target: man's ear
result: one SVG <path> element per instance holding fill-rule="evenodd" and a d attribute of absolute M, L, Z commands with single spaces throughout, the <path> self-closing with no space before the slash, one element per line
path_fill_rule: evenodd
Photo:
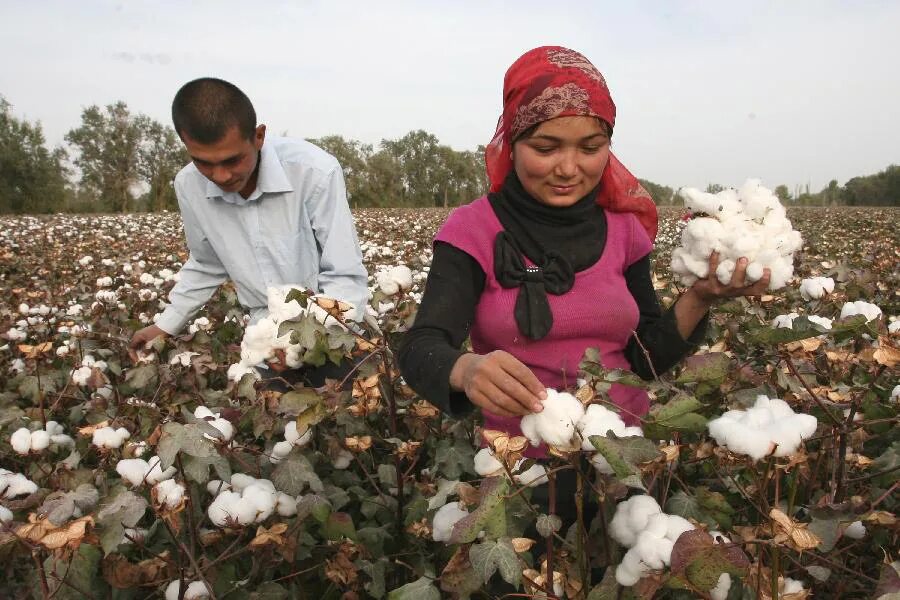
<path fill-rule="evenodd" d="M 266 124 L 261 124 L 256 127 L 254 138 L 254 145 L 257 150 L 261 150 L 265 139 L 266 129 Z"/>

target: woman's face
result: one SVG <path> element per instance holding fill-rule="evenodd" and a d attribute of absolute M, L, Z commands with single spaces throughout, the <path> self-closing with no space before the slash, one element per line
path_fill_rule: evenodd
<path fill-rule="evenodd" d="M 565 207 L 573 205 L 598 185 L 609 158 L 609 137 L 605 126 L 598 118 L 587 116 L 565 116 L 542 122 L 531 135 L 513 143 L 513 166 L 524 188 L 533 198 L 548 206 Z"/>

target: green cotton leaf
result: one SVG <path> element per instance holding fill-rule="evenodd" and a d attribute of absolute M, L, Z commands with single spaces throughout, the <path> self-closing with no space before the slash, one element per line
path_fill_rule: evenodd
<path fill-rule="evenodd" d="M 72 492 L 55 492 L 48 495 L 38 510 L 38 514 L 46 514 L 50 522 L 57 526 L 61 526 L 73 517 L 77 508 L 83 514 L 89 513 L 99 500 L 99 492 L 92 484 L 82 483 Z"/>
<path fill-rule="evenodd" d="M 209 479 L 209 467 L 212 466 L 215 470 L 218 479 L 225 481 L 229 481 L 231 477 L 231 468 L 227 458 L 217 454 L 215 456 L 198 458 L 188 455 L 184 456 L 183 460 L 183 464 L 185 475 L 189 480 L 201 484 L 205 484 Z"/>
<path fill-rule="evenodd" d="M 357 532 L 352 517 L 348 513 L 340 512 L 334 512 L 329 515 L 322 527 L 322 531 L 325 538 L 331 541 L 340 541 L 345 538 L 356 541 L 357 537 Z"/>
<path fill-rule="evenodd" d="M 643 427 L 646 437 L 651 439 L 668 440 L 674 432 L 689 433 L 700 433 L 705 431 L 708 419 L 702 415 L 695 412 L 703 407 L 702 403 L 694 397 L 689 395 L 679 395 L 664 405 L 658 405 L 653 407 L 648 415 Z"/>
<path fill-rule="evenodd" d="M 382 557 L 375 561 L 357 561 L 357 566 L 360 566 L 362 571 L 371 579 L 364 584 L 365 590 L 369 596 L 378 599 L 384 597 L 386 590 L 386 571 L 388 564 L 388 559 Z M 370 551 L 372 547 L 366 544 Z M 359 533 L 362 534 L 362 529 Z"/>
<path fill-rule="evenodd" d="M 731 522 L 731 515 L 734 511 L 722 495 L 716 492 L 710 492 L 705 486 L 693 490 L 697 495 L 693 496 L 688 494 L 683 490 L 671 495 L 665 504 L 665 512 L 706 524 L 711 528 L 730 528 Z"/>
<path fill-rule="evenodd" d="M 647 491 L 641 479 L 641 473 L 636 464 L 650 461 L 658 457 L 660 453 L 655 444 L 646 438 L 638 437 L 618 438 L 610 431 L 608 437 L 595 435 L 589 437 L 589 440 L 610 465 L 617 479 L 626 485 Z"/>
<path fill-rule="evenodd" d="M 204 437 L 203 433 L 196 424 L 183 425 L 176 422 L 171 422 L 164 425 L 157 449 L 157 454 L 160 459 L 162 468 L 166 469 L 174 464 L 177 453 L 182 452 L 196 458 L 211 458 L 219 454 L 212 441 Z"/>
<path fill-rule="evenodd" d="M 502 538 L 495 541 L 488 541 L 474 544 L 469 550 L 469 560 L 474 570 L 486 585 L 495 572 L 499 571 L 503 579 L 508 583 L 518 588 L 521 576 L 521 566 L 509 538 Z"/>
<path fill-rule="evenodd" d="M 873 483 L 880 486 L 888 487 L 897 481 L 898 471 L 891 469 L 896 469 L 900 461 L 900 441 L 895 441 L 887 450 L 874 460 L 868 471 L 871 473 L 884 473 L 873 478 Z"/>
<path fill-rule="evenodd" d="M 249 600 L 288 600 L 289 596 L 289 592 L 282 586 L 273 582 L 264 582 L 255 589 L 249 596 Z"/>
<path fill-rule="evenodd" d="M 750 562 L 747 556 L 738 546 L 727 544 L 716 544 L 711 536 L 706 531 L 696 529 L 682 533 L 674 544 L 671 556 L 671 572 L 674 577 L 680 577 L 689 581 L 691 585 L 702 591 L 707 591 L 715 587 L 721 574 L 726 572 L 733 576 L 742 577 L 746 575 Z"/>
<path fill-rule="evenodd" d="M 53 577 L 47 577 L 51 597 L 55 600 L 84 600 L 88 597 L 82 591 L 89 591 L 92 597 L 106 597 L 109 592 L 109 586 L 100 576 L 100 565 L 102 554 L 98 547 L 88 544 L 81 544 L 70 559 L 62 555 L 50 554 L 44 562 L 44 569 L 46 573 L 52 573 Z M 34 597 L 39 598 L 44 597 L 39 587 Z"/>
<path fill-rule="evenodd" d="M 480 495 L 479 506 L 467 516 L 457 522 L 452 531 L 449 544 L 469 543 L 474 541 L 482 530 L 486 531 L 489 536 L 498 537 L 505 534 L 506 526 L 504 497 L 509 491 L 509 480 L 504 477 L 491 477 L 483 480 L 479 489 Z"/>
<path fill-rule="evenodd" d="M 900 561 L 895 561 L 889 564 L 883 564 L 878 582 L 873 597 L 877 600 L 900 600 Z"/>
<path fill-rule="evenodd" d="M 300 499 L 297 505 L 298 514 L 297 516 L 300 521 L 310 514 L 318 523 L 323 523 L 327 520 L 333 509 L 331 503 L 325 498 L 317 494 L 307 494 Z"/>
<path fill-rule="evenodd" d="M 397 486 L 397 470 L 394 464 L 379 464 L 377 470 L 378 479 L 382 486 L 389 489 L 395 489 Z"/>
<path fill-rule="evenodd" d="M 158 377 L 157 365 L 152 364 L 138 366 L 130 369 L 126 372 L 122 392 L 124 394 L 132 394 L 140 390 L 157 385 Z"/>
<path fill-rule="evenodd" d="M 272 473 L 271 480 L 278 490 L 293 496 L 297 496 L 301 494 L 307 485 L 313 492 L 324 492 L 323 483 L 316 473 L 312 465 L 299 449 L 294 448 L 289 455 L 280 461 Z"/>
<path fill-rule="evenodd" d="M 302 388 L 289 391 L 281 395 L 277 400 L 278 404 L 277 412 L 291 416 L 297 416 L 315 405 L 320 403 L 321 399 L 318 393 L 312 388 Z"/>
<path fill-rule="evenodd" d="M 732 360 L 724 353 L 718 352 L 689 356 L 683 362 L 683 367 L 676 381 L 678 383 L 710 382 L 718 385 L 724 380 L 731 368 Z"/>
<path fill-rule="evenodd" d="M 557 515 L 542 514 L 537 517 L 535 525 L 536 529 L 541 536 L 545 538 L 549 537 L 560 530 L 562 526 L 562 519 Z"/>
<path fill-rule="evenodd" d="M 101 531 L 100 536 L 101 546 L 105 555 L 116 550 L 123 538 L 125 528 L 135 527 L 143 516 L 148 506 L 147 500 L 131 491 L 126 490 L 119 493 L 112 502 L 103 506 L 97 514 L 97 525 Z"/>
<path fill-rule="evenodd" d="M 474 450 L 471 443 L 464 439 L 458 438 L 451 439 L 445 438 L 438 441 L 435 451 L 435 471 L 450 479 L 458 479 L 465 473 L 475 475 L 474 468 Z"/>
<path fill-rule="evenodd" d="M 460 482 L 458 479 L 454 480 L 449 480 L 441 478 L 437 478 L 437 492 L 428 501 L 428 510 L 434 510 L 446 504 L 448 497 L 456 491 L 457 486 Z"/>
<path fill-rule="evenodd" d="M 389 592 L 387 596 L 388 600 L 441 600 L 440 592 L 434 584 L 434 578 L 423 576 L 417 580 L 407 584 Z"/>
<path fill-rule="evenodd" d="M 384 550 L 385 544 L 394 538 L 395 530 L 392 523 L 383 525 L 379 527 L 363 527 L 357 530 L 357 538 L 359 543 L 365 547 L 371 556 L 383 556 L 385 552 Z"/>

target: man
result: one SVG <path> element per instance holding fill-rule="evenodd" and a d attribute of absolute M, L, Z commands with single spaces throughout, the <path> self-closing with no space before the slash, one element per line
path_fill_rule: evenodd
<path fill-rule="evenodd" d="M 185 84 L 176 94 L 172 108 L 173 123 L 192 160 L 175 178 L 175 187 L 190 255 L 169 295 L 169 304 L 154 324 L 135 332 L 130 345 L 134 351 L 159 336 L 179 333 L 226 279 L 234 281 L 240 303 L 250 311 L 253 322 L 266 314 L 267 287 L 293 285 L 312 289 L 326 296 L 352 302 L 360 314 L 368 297 L 367 278 L 348 204 L 341 167 L 333 156 L 304 140 L 267 137 L 265 124 L 257 125 L 255 111 L 248 97 L 233 84 L 214 78 L 201 78 Z"/>

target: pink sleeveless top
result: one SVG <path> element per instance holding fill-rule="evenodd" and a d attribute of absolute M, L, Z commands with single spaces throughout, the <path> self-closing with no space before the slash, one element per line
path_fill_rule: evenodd
<path fill-rule="evenodd" d="M 626 268 L 647 254 L 653 247 L 648 235 L 633 214 L 605 211 L 607 223 L 606 243 L 600 259 L 592 266 L 576 274 L 573 289 L 562 295 L 547 294 L 553 317 L 553 325 L 548 335 L 540 340 L 530 340 L 519 331 L 513 314 L 519 288 L 502 288 L 494 275 L 493 247 L 495 236 L 503 229 L 486 196 L 453 211 L 434 239 L 450 244 L 473 257 L 485 273 L 485 286 L 477 305 L 470 334 L 473 350 L 481 355 L 499 349 L 510 353 L 530 368 L 546 387 L 557 389 L 574 388 L 579 375 L 578 366 L 587 347 L 599 348 L 604 367 L 631 369 L 622 351 L 638 324 L 639 310 L 627 287 L 624 274 Z M 609 392 L 612 401 L 625 410 L 621 415 L 626 424 L 639 425 L 636 415 L 644 415 L 649 409 L 649 398 L 643 389 L 613 384 Z M 484 411 L 484 427 L 520 435 L 519 418 L 503 417 Z M 526 455 L 533 457 L 546 456 L 545 448 L 530 448 Z M 525 258 L 527 266 L 533 264 Z"/>

